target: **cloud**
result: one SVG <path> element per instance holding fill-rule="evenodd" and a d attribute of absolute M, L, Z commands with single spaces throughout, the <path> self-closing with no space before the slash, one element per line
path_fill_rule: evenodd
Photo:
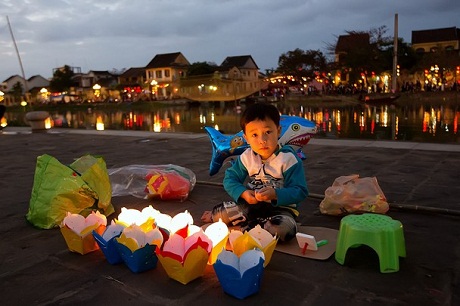
<path fill-rule="evenodd" d="M 220 64 L 226 56 L 251 54 L 261 70 L 277 67 L 279 55 L 297 48 L 326 51 L 327 45 L 335 43 L 338 36 L 348 31 L 366 31 L 386 25 L 388 37 L 394 34 L 394 17 L 397 12 L 399 22 L 398 35 L 410 43 L 412 30 L 459 26 L 454 23 L 460 15 L 460 7 L 455 0 L 390 0 L 382 2 L 359 0 L 293 0 L 289 1 L 269 0 L 107 0 L 92 1 L 54 0 L 0 0 L 0 11 L 9 17 L 24 66 L 27 78 L 38 73 L 47 78 L 52 76 L 52 69 L 66 64 L 81 67 L 83 72 L 91 70 L 106 70 L 144 66 L 157 54 L 181 51 L 190 62 L 208 61 Z M 0 76 L 2 80 L 20 72 L 17 58 L 5 18 L 0 20 Z"/>

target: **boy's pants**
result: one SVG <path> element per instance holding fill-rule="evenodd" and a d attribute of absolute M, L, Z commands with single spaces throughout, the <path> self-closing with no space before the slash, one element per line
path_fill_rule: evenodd
<path fill-rule="evenodd" d="M 238 226 L 242 228 L 242 230 L 248 230 L 258 225 L 259 225 L 272 234 L 278 236 L 281 241 L 288 241 L 295 237 L 297 231 L 297 227 L 295 219 L 292 213 L 285 209 L 271 206 L 270 204 L 263 202 L 256 204 L 252 204 L 242 203 L 238 204 L 233 201 L 226 201 L 214 206 L 212 210 L 212 218 L 213 222 L 217 222 L 220 219 L 226 224 L 230 226 Z"/>

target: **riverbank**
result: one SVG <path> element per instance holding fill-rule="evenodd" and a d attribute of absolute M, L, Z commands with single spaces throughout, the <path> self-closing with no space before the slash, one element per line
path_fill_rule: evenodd
<path fill-rule="evenodd" d="M 2 193 L 0 224 L 1 245 L 0 254 L 0 294 L 4 305 L 128 305 L 212 305 L 218 301 L 219 305 L 235 305 L 239 302 L 254 305 L 390 305 L 458 305 L 460 301 L 460 240 L 459 215 L 454 213 L 459 211 L 460 188 L 458 184 L 460 169 L 458 146 L 435 146 L 422 150 L 423 144 L 376 141 L 346 141 L 327 139 L 312 139 L 305 149 L 307 158 L 303 163 L 311 196 L 301 203 L 299 224 L 304 226 L 323 227 L 338 230 L 341 218 L 319 214 L 320 197 L 338 176 L 356 173 L 363 177 L 376 177 L 391 207 L 387 215 L 402 222 L 407 256 L 399 259 L 399 272 L 381 274 L 377 254 L 365 246 L 348 250 L 345 265 L 340 265 L 333 256 L 325 260 L 315 260 L 289 255 L 276 250 L 264 272 L 259 293 L 241 302 L 224 293 L 212 267 L 208 267 L 203 276 L 186 285 L 170 279 L 160 264 L 155 269 L 141 273 L 133 273 L 124 265 L 110 265 L 99 250 L 83 256 L 69 251 L 59 229 L 41 230 L 29 225 L 24 217 L 28 210 L 37 156 L 48 153 L 67 165 L 86 153 L 104 157 L 109 169 L 135 164 L 144 165 L 176 164 L 190 169 L 196 174 L 198 182 L 187 200 L 182 202 L 139 199 L 131 196 L 113 197 L 112 202 L 116 211 L 109 221 L 119 214 L 122 207 L 139 209 L 151 205 L 162 212 L 172 215 L 188 210 L 198 226 L 202 212 L 228 197 L 221 186 L 224 168 L 214 176 L 208 176 L 212 148 L 208 138 L 205 134 L 157 133 L 130 131 L 102 131 L 67 129 L 51 130 L 46 133 L 31 133 L 29 128 L 15 129 L 7 126 L 0 135 L 2 150 L 0 170 Z"/>
<path fill-rule="evenodd" d="M 443 105 L 460 105 L 460 92 L 456 91 L 445 91 L 441 92 L 405 92 L 394 94 L 370 94 L 340 95 L 336 94 L 330 95 L 306 95 L 292 94 L 273 102 L 280 102 L 288 104 L 302 104 L 315 107 L 320 106 L 338 107 L 340 106 L 359 105 L 367 97 L 371 100 L 398 96 L 398 99 L 394 100 L 393 103 L 400 106 L 405 105 L 409 106 L 422 104 L 436 106 Z M 202 102 L 185 99 L 173 99 L 169 100 L 149 101 L 123 102 L 116 102 L 106 103 L 100 102 L 86 103 L 63 103 L 35 104 L 24 106 L 18 105 L 6 106 L 7 112 L 25 112 L 34 110 L 53 111 L 61 111 L 67 109 L 82 110 L 90 108 L 105 110 L 154 110 L 169 106 L 183 106 L 218 103 L 223 103 L 218 101 L 212 102 Z M 222 102 L 231 105 L 236 103 L 234 101 Z M 245 100 L 240 100 L 239 103 L 245 103 Z M 263 99 L 258 100 L 263 101 Z"/>
<path fill-rule="evenodd" d="M 290 104 L 302 104 L 316 107 L 325 105 L 331 107 L 349 106 L 362 104 L 367 96 L 371 101 L 398 96 L 392 103 L 399 106 L 428 105 L 436 106 L 445 105 L 460 105 L 460 92 L 454 91 L 445 91 L 443 92 L 405 92 L 394 94 L 371 94 L 339 95 L 312 95 L 308 96 L 302 95 L 288 95 L 284 101 L 282 102 Z"/>

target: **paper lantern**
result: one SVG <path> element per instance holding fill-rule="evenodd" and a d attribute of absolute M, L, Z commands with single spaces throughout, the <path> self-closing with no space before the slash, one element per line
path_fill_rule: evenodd
<path fill-rule="evenodd" d="M 148 244 L 153 245 L 161 246 L 163 242 L 163 236 L 157 227 L 148 231 L 144 231 L 143 228 L 136 225 L 133 225 L 124 229 L 123 230 L 121 236 L 117 240 L 118 242 L 123 244 L 129 248 L 133 252 L 140 248 L 141 248 Z"/>
<path fill-rule="evenodd" d="M 122 206 L 121 212 L 118 216 L 116 223 L 122 224 L 123 226 L 128 227 L 132 225 L 136 225 L 142 227 L 146 231 L 153 229 L 155 220 L 147 213 L 134 209 L 128 209 Z"/>
<path fill-rule="evenodd" d="M 141 248 L 140 248 L 133 252 L 126 246 L 123 244 L 118 242 L 117 246 L 121 257 L 123 261 L 130 270 L 135 273 L 139 273 L 147 271 L 156 268 L 158 260 L 155 251 L 158 246 L 148 244 Z"/>
<path fill-rule="evenodd" d="M 219 281 L 224 291 L 228 294 L 240 299 L 243 299 L 258 292 L 259 291 L 264 269 L 264 253 L 260 250 L 255 249 L 244 252 L 240 257 L 229 251 L 224 250 L 219 254 L 215 263 L 213 266 Z"/>
<path fill-rule="evenodd" d="M 169 230 L 171 234 L 173 234 L 179 231 L 186 231 L 185 233 L 181 233 L 182 237 L 190 236 L 189 229 L 189 228 L 194 222 L 193 218 L 190 213 L 186 210 L 185 212 L 179 213 L 172 217 L 170 227 L 167 229 Z"/>
<path fill-rule="evenodd" d="M 157 249 L 158 258 L 169 277 L 183 284 L 186 284 L 195 279 L 202 276 L 206 267 L 212 247 L 212 242 L 201 230 L 187 237 L 183 237 L 180 232 L 173 233 L 164 244 L 162 249 Z"/>
<path fill-rule="evenodd" d="M 212 242 L 212 250 L 209 259 L 209 264 L 214 264 L 218 256 L 222 251 L 226 249 L 227 242 L 228 240 L 229 230 L 226 224 L 220 220 L 211 224 L 205 229 L 205 234 L 209 237 Z"/>
<path fill-rule="evenodd" d="M 150 205 L 142 209 L 141 213 L 146 216 L 148 216 L 154 219 L 156 225 L 161 228 L 165 229 L 169 231 L 170 225 L 171 225 L 172 217 L 159 211 L 155 209 Z"/>
<path fill-rule="evenodd" d="M 155 268 L 157 264 L 158 260 L 155 252 L 156 248 L 161 246 L 163 242 L 163 236 L 159 229 L 155 228 L 149 231 L 145 232 L 142 227 L 136 225 L 132 225 L 124 229 L 120 237 L 116 238 L 117 247 L 121 257 L 130 270 L 135 273 L 143 272 Z"/>
<path fill-rule="evenodd" d="M 60 229 L 70 251 L 79 253 L 83 255 L 96 250 L 99 248 L 93 237 L 92 232 L 102 233 L 105 229 L 107 222 L 106 216 L 98 212 L 99 211 L 93 212 L 85 218 L 78 214 L 67 213 L 60 226 Z"/>
<path fill-rule="evenodd" d="M 112 220 L 111 224 L 109 225 L 101 235 L 95 231 L 92 232 L 94 238 L 100 249 L 103 253 L 107 261 L 111 264 L 115 265 L 124 262 L 120 255 L 118 250 L 117 243 L 115 239 L 120 236 L 124 228 L 121 224 L 117 224 Z"/>
<path fill-rule="evenodd" d="M 264 267 L 266 267 L 270 261 L 278 240 L 278 237 L 274 237 L 267 231 L 258 225 L 257 225 L 252 229 L 244 233 L 244 234 L 240 231 L 232 230 L 229 235 L 229 241 L 232 249 L 234 253 L 238 256 L 242 255 L 245 252 L 252 249 L 257 248 L 263 251 L 265 258 Z"/>

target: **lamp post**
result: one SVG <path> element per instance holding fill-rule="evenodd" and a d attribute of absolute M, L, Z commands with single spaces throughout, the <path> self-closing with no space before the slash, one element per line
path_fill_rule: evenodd
<path fill-rule="evenodd" d="M 156 99 L 157 95 L 157 88 L 158 82 L 156 80 L 152 80 L 150 83 L 150 84 L 152 88 L 151 87 L 151 91 L 152 97 L 153 95 Z"/>
<path fill-rule="evenodd" d="M 48 90 L 46 88 L 42 88 L 40 91 L 41 96 L 42 100 L 42 102 L 48 101 Z"/>
<path fill-rule="evenodd" d="M 93 87 L 95 100 L 99 100 L 101 93 L 101 87 L 102 89 L 101 85 L 97 84 L 96 83 Z"/>

